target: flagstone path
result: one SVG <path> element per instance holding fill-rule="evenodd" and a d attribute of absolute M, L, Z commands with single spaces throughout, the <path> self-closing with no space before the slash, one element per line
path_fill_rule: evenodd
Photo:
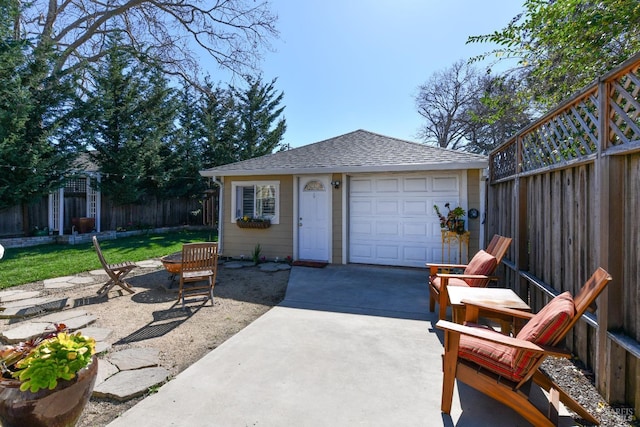
<path fill-rule="evenodd" d="M 144 394 L 154 387 L 166 381 L 170 374 L 168 370 L 159 366 L 159 353 L 156 349 L 140 348 L 131 348 L 110 353 L 111 346 L 107 340 L 113 334 L 112 330 L 90 326 L 98 319 L 86 310 L 72 308 L 68 297 L 43 297 L 39 291 L 25 291 L 18 289 L 0 290 L 0 318 L 15 320 L 15 326 L 0 332 L 0 340 L 5 344 L 13 344 L 39 336 L 47 330 L 53 330 L 56 324 L 64 323 L 70 331 L 79 331 L 84 335 L 93 337 L 96 341 L 96 352 L 99 357 L 98 375 L 92 396 L 125 401 Z M 82 286 L 102 284 L 109 278 L 103 270 L 91 270 L 88 275 L 78 276 L 68 276 L 44 280 L 43 289 L 62 290 Z M 258 265 L 261 271 L 268 272 L 290 269 L 290 265 L 279 263 L 266 263 Z M 234 269 L 253 266 L 254 262 L 244 261 L 234 261 L 223 264 L 225 268 Z M 160 268 L 163 264 L 157 260 L 148 260 L 135 263 L 141 268 Z"/>

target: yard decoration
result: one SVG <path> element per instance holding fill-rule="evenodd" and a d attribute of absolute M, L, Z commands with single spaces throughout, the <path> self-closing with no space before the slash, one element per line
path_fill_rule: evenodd
<path fill-rule="evenodd" d="M 440 225 L 443 230 L 448 229 L 446 230 L 457 232 L 455 233 L 461 234 L 465 232 L 464 223 L 464 219 L 462 219 L 466 213 L 460 206 L 456 207 L 452 210 L 450 207 L 450 203 L 446 203 L 445 206 L 448 211 L 446 217 L 441 213 L 438 206 L 436 205 L 433 206 L 434 210 L 439 217 Z"/>
<path fill-rule="evenodd" d="M 2 372 L 0 379 L 0 420 L 3 426 L 43 426 L 51 427 L 75 425 L 91 395 L 97 374 L 98 364 L 95 352 L 95 340 L 77 333 L 69 333 L 64 324 L 58 324 L 53 331 L 47 331 L 42 336 L 14 345 L 5 346 L 0 352 L 0 365 Z"/>

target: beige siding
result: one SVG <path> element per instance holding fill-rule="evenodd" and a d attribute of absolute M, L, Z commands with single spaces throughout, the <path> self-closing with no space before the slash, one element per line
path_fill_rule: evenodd
<path fill-rule="evenodd" d="M 257 244 L 261 245 L 262 255 L 269 259 L 274 259 L 278 257 L 282 259 L 293 255 L 293 177 L 289 175 L 271 175 L 268 176 L 226 177 L 224 181 L 223 234 L 222 238 L 223 244 L 223 256 L 237 258 L 243 255 L 249 259 Z M 273 224 L 267 229 L 240 229 L 236 224 L 231 222 L 233 218 L 231 210 L 231 193 L 232 183 L 239 181 L 279 181 L 280 185 L 279 214 L 279 224 Z"/>
<path fill-rule="evenodd" d="M 340 189 L 333 189 L 332 194 L 332 263 L 337 264 L 342 263 L 343 250 L 342 243 L 342 237 L 343 217 L 342 213 L 343 205 L 343 191 L 345 191 L 345 186 L 342 181 L 343 179 L 341 174 L 334 174 L 331 178 L 332 181 L 341 181 Z"/>
<path fill-rule="evenodd" d="M 482 171 L 477 169 L 467 171 L 467 190 L 468 208 L 470 209 L 474 208 L 480 210 L 481 203 L 480 196 L 480 182 L 482 175 Z M 481 217 L 474 219 L 467 219 L 467 228 L 470 232 L 469 251 L 469 259 L 481 248 L 479 242 Z"/>

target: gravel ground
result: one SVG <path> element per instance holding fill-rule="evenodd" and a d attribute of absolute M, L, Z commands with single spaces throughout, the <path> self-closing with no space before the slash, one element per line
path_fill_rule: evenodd
<path fill-rule="evenodd" d="M 226 269 L 219 267 L 218 282 L 215 288 L 215 305 L 196 303 L 189 304 L 186 313 L 176 301 L 175 289 L 167 289 L 169 282 L 167 273 L 161 268 L 137 268 L 129 277 L 129 281 L 136 291 L 133 295 L 112 292 L 109 299 L 97 299 L 93 296 L 100 285 L 80 286 L 71 289 L 46 291 L 51 294 L 65 293 L 77 308 L 82 308 L 97 316 L 98 320 L 93 326 L 112 329 L 113 333 L 109 340 L 113 346 L 112 351 L 135 347 L 151 347 L 160 350 L 162 366 L 176 375 L 259 317 L 284 298 L 289 276 L 289 271 L 266 273 L 255 267 L 243 268 L 238 270 Z M 640 421 L 628 416 L 630 408 L 611 408 L 593 386 L 593 374 L 581 367 L 579 361 L 551 358 L 544 363 L 543 368 L 556 382 L 600 420 L 602 426 L 640 426 Z M 146 396 L 123 402 L 92 398 L 85 409 L 77 427 L 103 427 Z M 43 289 L 41 282 L 20 286 L 23 290 Z M 1 330 L 14 326 L 11 321 L 3 319 L 0 323 Z M 576 417 L 577 424 L 585 424 Z"/>
<path fill-rule="evenodd" d="M 560 387 L 577 401 L 599 420 L 602 426 L 612 427 L 627 426 L 640 426 L 640 422 L 632 409 L 628 407 L 611 407 L 598 392 L 594 385 L 594 377 L 593 372 L 585 368 L 579 360 L 570 360 L 562 358 L 549 358 L 543 363 L 542 368 Z M 576 416 L 575 419 L 583 425 L 590 425 Z"/>

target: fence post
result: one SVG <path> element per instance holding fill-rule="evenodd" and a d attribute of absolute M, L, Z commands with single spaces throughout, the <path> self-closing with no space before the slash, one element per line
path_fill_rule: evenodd
<path fill-rule="evenodd" d="M 528 289 L 528 282 L 519 275 L 520 271 L 525 271 L 529 269 L 527 222 L 528 196 L 528 189 L 526 179 L 521 178 L 522 152 L 522 136 L 517 134 L 515 140 L 516 147 L 515 162 L 515 175 L 513 212 L 515 213 L 514 218 L 514 232 L 512 237 L 514 246 L 515 280 L 517 287 L 516 291 L 522 297 L 527 297 Z"/>
<path fill-rule="evenodd" d="M 624 220 L 616 221 L 610 213 L 617 212 L 624 212 L 624 158 L 605 154 L 609 144 L 610 90 L 611 84 L 607 81 L 601 80 L 598 86 L 599 107 L 598 154 L 595 162 L 596 190 L 594 197 L 596 203 L 595 216 L 597 236 L 595 245 L 597 262 L 611 274 L 613 281 L 600 296 L 597 315 L 595 375 L 597 387 L 608 402 L 625 402 L 625 371 L 626 367 L 624 350 L 617 346 L 608 344 L 607 331 L 623 324 L 621 318 L 623 299 L 621 289 L 624 282 L 623 271 L 623 246 Z"/>

